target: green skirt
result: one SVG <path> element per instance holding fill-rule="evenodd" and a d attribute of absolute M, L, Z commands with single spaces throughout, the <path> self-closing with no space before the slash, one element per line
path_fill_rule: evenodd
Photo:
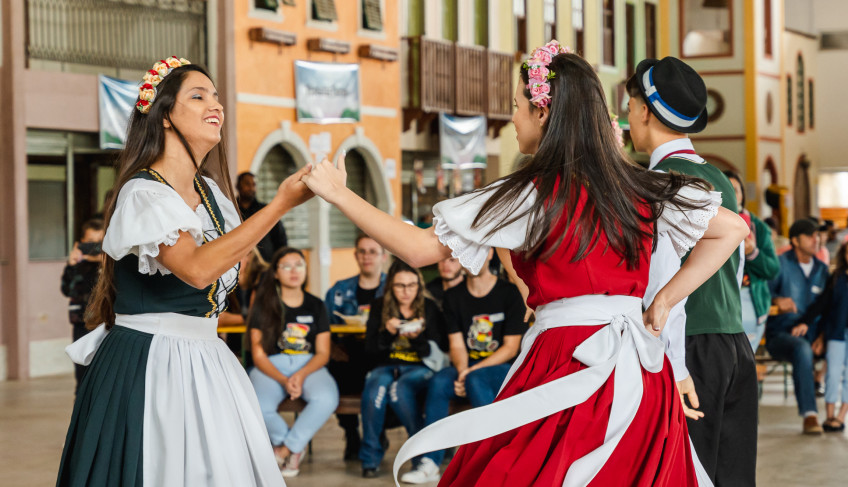
<path fill-rule="evenodd" d="M 149 348 L 153 335 L 116 325 L 103 340 L 79 387 L 63 452 L 56 486 L 101 486 L 142 487 L 142 476 L 143 419 L 145 400 L 145 378 Z"/>

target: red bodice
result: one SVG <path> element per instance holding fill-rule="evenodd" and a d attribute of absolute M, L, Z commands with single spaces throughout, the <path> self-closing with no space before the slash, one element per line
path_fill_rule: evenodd
<path fill-rule="evenodd" d="M 643 297 L 648 282 L 651 246 L 652 242 L 650 237 L 644 237 L 644 251 L 639 264 L 635 269 L 629 270 L 619 254 L 607 247 L 608 241 L 605 234 L 599 229 L 597 245 L 582 259 L 576 262 L 571 262 L 578 249 L 578 238 L 574 230 L 574 223 L 585 206 L 587 196 L 584 190 L 579 198 L 571 226 L 566 228 L 564 215 L 560 220 L 548 240 L 548 245 L 552 245 L 561 233 L 565 231 L 565 237 L 556 252 L 547 260 L 529 260 L 525 261 L 522 254 L 511 252 L 511 258 L 515 271 L 529 288 L 528 305 L 533 308 L 563 298 L 592 294 L 625 295 Z M 648 204 L 641 204 L 640 213 L 647 216 L 651 213 Z"/>

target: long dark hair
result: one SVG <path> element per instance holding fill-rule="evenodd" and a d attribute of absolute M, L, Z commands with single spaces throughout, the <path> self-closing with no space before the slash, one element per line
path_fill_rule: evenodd
<path fill-rule="evenodd" d="M 835 285 L 838 279 L 847 275 L 848 273 L 848 262 L 845 261 L 848 260 L 848 255 L 845 254 L 848 253 L 848 243 L 843 243 L 839 248 L 836 253 L 836 258 L 835 269 L 832 275 L 833 283 Z"/>
<path fill-rule="evenodd" d="M 276 275 L 278 264 L 287 255 L 294 254 L 298 255 L 306 261 L 304 254 L 299 249 L 284 247 L 274 253 L 267 269 L 263 272 L 255 289 L 254 304 L 251 308 L 248 318 L 250 325 L 262 331 L 262 347 L 267 351 L 273 349 L 283 330 L 283 325 L 282 321 L 286 311 L 280 292 L 280 287 Z M 305 290 L 307 283 L 306 279 L 300 289 Z"/>
<path fill-rule="evenodd" d="M 170 116 L 176 101 L 176 97 L 187 75 L 191 72 L 199 72 L 211 80 L 209 73 L 202 66 L 191 64 L 173 69 L 157 87 L 157 94 L 148 114 L 143 114 L 134 108 L 129 120 L 125 148 L 118 154 L 116 182 L 105 204 L 105 218 L 107 231 L 121 189 L 137 172 L 150 167 L 165 151 L 165 134 L 164 121 L 167 120 L 189 155 L 199 174 L 208 175 L 217 179 L 221 190 L 233 202 L 232 184 L 230 179 L 223 133 L 221 141 L 216 145 L 217 151 L 211 151 L 198 163 L 189 144 L 177 126 L 171 121 Z M 108 329 L 112 327 L 115 319 L 114 306 L 115 295 L 114 274 L 115 260 L 106 254 L 101 273 L 86 311 L 86 324 L 88 328 L 93 328 L 104 322 Z M 218 164 L 206 164 L 214 159 Z M 201 184 L 206 184 L 201 177 Z"/>
<path fill-rule="evenodd" d="M 526 259 L 548 259 L 564 240 L 565 231 L 549 244 L 555 227 L 565 218 L 565 228 L 573 227 L 577 249 L 573 261 L 583 259 L 594 249 L 602 232 L 608 240 L 610 246 L 630 269 L 637 267 L 645 248 L 644 238 L 652 238 L 652 224 L 660 216 L 663 203 L 670 201 L 684 209 L 700 207 L 695 202 L 677 196 L 678 189 L 692 182 L 707 190 L 709 184 L 697 178 L 650 171 L 632 162 L 620 148 L 613 130 L 601 82 L 590 65 L 580 56 L 568 53 L 555 56 L 547 67 L 556 74 L 550 81 L 550 111 L 537 152 L 513 173 L 501 179 L 502 185 L 481 189 L 492 193 L 473 222 L 474 228 L 490 223 L 494 224 L 491 234 L 528 215 L 530 219 L 524 245 L 520 250 Z M 530 209 L 524 212 L 515 211 L 523 198 L 522 194 L 530 182 L 536 184 L 537 199 Z M 578 201 L 584 190 L 587 198 L 583 212 L 575 214 Z M 519 72 L 524 86 L 528 83 L 528 70 L 523 66 Z M 649 204 L 652 211 L 646 216 L 640 213 L 640 204 Z M 525 87 L 524 95 L 529 101 L 531 93 Z M 531 111 L 539 109 L 531 104 Z"/>
<path fill-rule="evenodd" d="M 730 179 L 735 180 L 739 184 L 740 190 L 742 196 L 742 200 L 739 206 L 740 213 L 745 207 L 746 202 L 745 187 L 741 177 L 738 172 L 727 170 L 722 173 Z"/>
<path fill-rule="evenodd" d="M 381 320 L 381 329 L 385 328 L 386 322 L 393 317 L 401 317 L 399 304 L 394 294 L 393 286 L 396 275 L 401 272 L 408 272 L 416 275 L 418 284 L 417 294 L 411 304 L 411 308 L 414 316 L 423 319 L 425 318 L 425 295 L 426 289 L 422 275 L 419 270 L 411 266 L 400 259 L 396 259 L 390 267 L 385 283 L 385 289 L 383 297 L 383 304 Z"/>

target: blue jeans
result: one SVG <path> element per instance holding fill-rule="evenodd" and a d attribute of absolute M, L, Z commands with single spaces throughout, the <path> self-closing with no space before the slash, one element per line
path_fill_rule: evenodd
<path fill-rule="evenodd" d="M 468 374 L 465 378 L 466 396 L 472 407 L 477 407 L 492 404 L 512 364 L 505 363 L 479 369 Z M 450 401 L 459 397 L 454 392 L 454 383 L 458 377 L 458 370 L 452 366 L 443 369 L 434 375 L 428 386 L 425 408 L 426 425 L 428 426 L 448 416 Z M 439 466 L 444 458 L 445 450 L 424 454 L 423 457 L 430 458 Z M 476 361 L 470 361 L 469 366 L 475 365 Z"/>
<path fill-rule="evenodd" d="M 766 347 L 771 356 L 777 360 L 788 361 L 792 364 L 794 389 L 798 406 L 799 414 L 803 416 L 807 413 L 817 412 L 813 371 L 813 355 L 810 343 L 805 337 L 795 337 L 787 332 L 780 332 L 767 336 Z"/>
<path fill-rule="evenodd" d="M 826 378 L 825 401 L 829 404 L 835 404 L 840 401 L 840 385 L 841 387 L 841 404 L 848 404 L 848 372 L 848 353 L 845 352 L 848 347 L 848 341 L 842 340 L 828 340 L 826 355 L 827 365 Z M 848 338 L 848 332 L 846 332 L 846 338 Z"/>
<path fill-rule="evenodd" d="M 390 406 L 405 428 L 410 437 L 423 428 L 423 417 L 418 401 L 418 395 L 424 391 L 433 372 L 424 365 L 412 364 L 410 365 L 386 365 L 375 368 L 366 376 L 361 405 L 363 436 L 359 454 L 363 469 L 377 468 L 381 462 L 385 453 L 380 440 L 380 434 L 384 428 L 387 404 Z"/>
<path fill-rule="evenodd" d="M 284 387 L 255 367 L 250 371 L 249 376 L 255 390 L 271 442 L 275 446 L 285 445 L 289 450 L 295 453 L 301 452 L 317 432 L 336 410 L 339 402 L 339 395 L 337 385 L 327 370 L 323 367 L 307 376 L 303 382 L 302 397 L 308 404 L 298 416 L 291 429 L 277 411 L 277 407 L 289 395 Z M 304 354 L 293 355 L 280 353 L 268 357 L 273 364 L 284 376 L 289 376 L 302 368 L 314 355 Z"/>
<path fill-rule="evenodd" d="M 755 353 L 765 331 L 765 323 L 759 320 L 754 307 L 750 289 L 749 287 L 743 287 L 740 294 L 741 298 L 742 322 L 744 331 L 751 344 Z"/>

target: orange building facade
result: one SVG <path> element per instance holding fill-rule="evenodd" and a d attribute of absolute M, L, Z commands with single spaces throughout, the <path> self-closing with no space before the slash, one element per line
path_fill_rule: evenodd
<path fill-rule="evenodd" d="M 311 161 L 326 156 L 334 160 L 345 151 L 350 185 L 361 195 L 380 208 L 395 214 L 400 206 L 400 41 L 397 24 L 398 10 L 397 0 L 354 1 L 308 0 L 294 2 L 258 0 L 235 0 L 233 9 L 233 42 L 228 48 L 234 67 L 235 116 L 229 119 L 236 133 L 230 133 L 231 166 L 237 166 L 239 172 L 250 171 L 256 175 L 258 200 L 267 202 L 285 176 Z M 308 251 L 310 290 L 320 295 L 337 280 L 357 273 L 352 248 L 357 230 L 342 214 L 317 198 L 283 218 L 290 245 Z M 337 64 L 356 64 L 359 68 L 359 121 L 352 123 L 307 123 L 298 121 L 295 70 L 295 61 Z"/>

